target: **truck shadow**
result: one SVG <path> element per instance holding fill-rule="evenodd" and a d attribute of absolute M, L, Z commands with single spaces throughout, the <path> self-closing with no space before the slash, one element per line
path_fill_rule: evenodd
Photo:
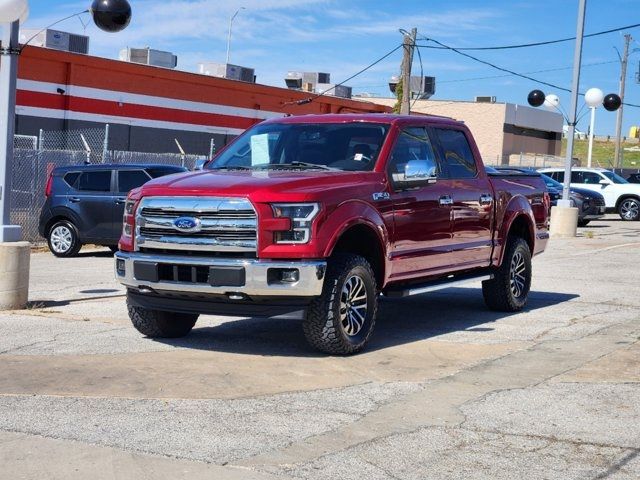
<path fill-rule="evenodd" d="M 491 311 L 485 307 L 480 288 L 452 288 L 439 292 L 402 299 L 381 299 L 376 327 L 369 345 L 365 352 L 369 352 L 458 332 L 473 332 L 479 335 L 495 330 L 492 323 L 517 314 Z M 215 326 L 196 327 L 188 336 L 180 339 L 153 339 L 159 342 L 177 347 L 251 355 L 279 356 L 320 357 L 327 356 L 311 349 L 304 337 L 300 320 L 244 318 L 224 322 Z M 529 302 L 524 312 L 535 310 L 566 302 L 579 295 L 550 292 L 531 292 Z M 523 322 L 527 321 L 523 315 Z"/>

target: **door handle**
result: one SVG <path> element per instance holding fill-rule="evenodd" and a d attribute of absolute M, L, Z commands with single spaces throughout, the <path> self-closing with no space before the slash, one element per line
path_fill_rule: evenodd
<path fill-rule="evenodd" d="M 445 195 L 439 198 L 439 205 L 442 206 L 449 206 L 453 204 L 454 203 L 452 198 L 448 195 Z"/>
<path fill-rule="evenodd" d="M 77 203 L 81 201 L 82 200 L 78 197 L 71 197 L 69 198 L 70 202 L 75 203 Z"/>
<path fill-rule="evenodd" d="M 119 198 L 115 200 L 115 203 L 118 205 L 124 204 L 126 201 L 126 199 Z"/>
<path fill-rule="evenodd" d="M 493 198 L 492 196 L 487 194 L 484 194 L 480 196 L 479 201 L 480 205 L 488 205 L 492 204 L 493 200 Z"/>

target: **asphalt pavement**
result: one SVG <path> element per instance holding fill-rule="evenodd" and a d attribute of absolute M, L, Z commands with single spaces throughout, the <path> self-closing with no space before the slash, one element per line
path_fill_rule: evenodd
<path fill-rule="evenodd" d="M 309 349 L 297 321 L 203 316 L 188 337 L 175 340 L 151 340 L 135 332 L 128 319 L 123 289 L 113 280 L 112 254 L 106 249 L 84 249 L 78 258 L 60 260 L 45 252 L 32 254 L 30 304 L 27 310 L 0 313 L 0 479 L 373 479 L 640 479 L 640 273 L 640 222 L 627 223 L 612 215 L 581 229 L 577 238 L 552 240 L 546 253 L 534 259 L 534 279 L 528 308 L 514 315 L 487 311 L 478 284 L 405 299 L 382 299 L 378 324 L 369 350 L 348 358 L 324 356 Z"/>

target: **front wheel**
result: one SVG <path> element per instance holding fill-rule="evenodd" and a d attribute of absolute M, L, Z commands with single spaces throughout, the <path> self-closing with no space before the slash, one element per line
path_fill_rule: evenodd
<path fill-rule="evenodd" d="M 152 338 L 177 338 L 186 336 L 192 329 L 198 318 L 198 314 L 187 314 L 162 311 L 147 309 L 129 304 L 127 304 L 130 319 L 134 327 L 142 334 Z"/>
<path fill-rule="evenodd" d="M 375 275 L 369 264 L 363 257 L 349 254 L 333 255 L 329 261 L 327 272 L 321 296 L 313 300 L 307 310 L 307 314 L 302 326 L 306 339 L 315 348 L 326 353 L 338 355 L 348 355 L 361 351 L 369 341 L 374 328 L 377 309 L 377 291 Z"/>
<path fill-rule="evenodd" d="M 530 288 L 532 275 L 531 254 L 529 246 L 525 240 L 519 237 L 511 237 L 508 241 L 505 254 L 501 266 L 495 270 L 493 279 L 484 281 L 482 285 L 483 296 L 486 304 L 492 310 L 511 312 L 519 311 L 525 306 Z"/>
<path fill-rule="evenodd" d="M 627 198 L 622 200 L 618 208 L 618 212 L 622 220 L 627 221 L 637 221 L 640 217 L 640 201 L 634 198 Z"/>

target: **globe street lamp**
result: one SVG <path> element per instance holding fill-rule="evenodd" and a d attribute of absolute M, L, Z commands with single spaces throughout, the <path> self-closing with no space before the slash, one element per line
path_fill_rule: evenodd
<path fill-rule="evenodd" d="M 590 88 L 585 94 L 585 102 L 591 111 L 590 120 L 589 134 L 588 157 L 587 165 L 590 169 L 592 165 L 592 158 L 593 142 L 595 122 L 595 116 L 596 108 L 604 101 L 604 95 L 603 91 L 597 88 Z"/>
<path fill-rule="evenodd" d="M 13 144 L 15 129 L 15 111 L 17 76 L 17 57 L 26 44 L 21 47 L 18 40 L 20 22 L 24 22 L 28 13 L 28 0 L 0 0 L 0 26 L 2 30 L 2 48 L 0 48 L 0 233 L 0 310 L 7 309 L 23 308 L 27 302 L 29 270 L 29 258 L 30 246 L 28 242 L 22 242 L 22 232 L 20 226 L 10 224 L 11 181 L 13 157 Z M 127 27 L 131 18 L 131 8 L 127 0 L 94 0 L 89 9 L 77 14 L 89 12 L 95 23 L 100 29 L 110 32 L 117 32 Z"/>

